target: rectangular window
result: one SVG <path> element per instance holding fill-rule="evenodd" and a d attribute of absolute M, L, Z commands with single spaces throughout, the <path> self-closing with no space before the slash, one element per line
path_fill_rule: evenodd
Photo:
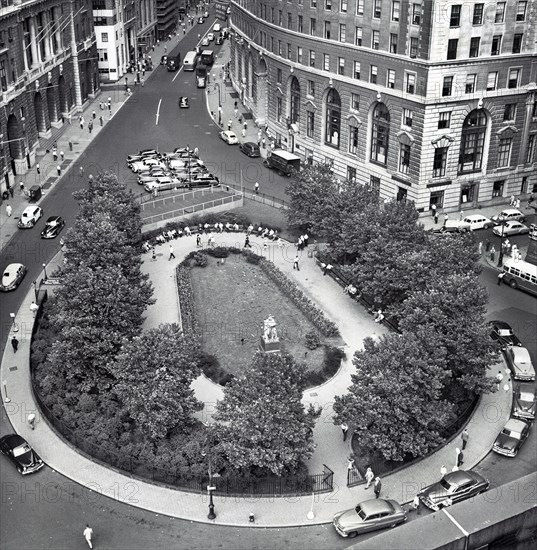
<path fill-rule="evenodd" d="M 480 41 L 480 37 L 472 37 L 471 40 L 470 45 L 469 56 L 470 58 L 474 58 L 479 56 Z"/>
<path fill-rule="evenodd" d="M 378 67 L 374 65 L 371 65 L 370 68 L 370 82 L 374 84 L 376 84 L 377 83 Z"/>
<path fill-rule="evenodd" d="M 352 183 L 354 183 L 356 180 L 356 168 L 351 166 L 347 166 L 347 180 Z"/>
<path fill-rule="evenodd" d="M 314 137 L 315 121 L 315 115 L 313 111 L 307 111 L 306 123 L 307 137 L 312 138 Z"/>
<path fill-rule="evenodd" d="M 380 187 L 381 181 L 379 177 L 371 175 L 370 178 L 370 185 L 372 192 L 376 194 L 378 196 L 380 192 Z"/>
<path fill-rule="evenodd" d="M 396 0 L 392 0 L 392 13 L 391 15 L 392 21 L 399 21 L 400 17 L 400 1 Z"/>
<path fill-rule="evenodd" d="M 527 2 L 528 1 L 522 0 L 518 2 L 516 16 L 516 21 L 518 22 L 525 21 L 526 18 Z"/>
<path fill-rule="evenodd" d="M 280 40 L 278 40 L 278 55 L 281 56 L 283 55 L 282 45 L 282 41 Z"/>
<path fill-rule="evenodd" d="M 292 14 L 288 12 L 287 15 L 287 27 L 288 29 L 292 29 Z"/>
<path fill-rule="evenodd" d="M 351 93 L 351 110 L 356 111 L 360 110 L 359 109 L 360 103 L 360 95 L 355 93 Z"/>
<path fill-rule="evenodd" d="M 380 19 L 381 15 L 381 8 L 382 0 L 374 0 L 374 4 L 373 15 L 374 18 Z"/>
<path fill-rule="evenodd" d="M 376 50 L 380 49 L 379 48 L 380 36 L 380 32 L 376 30 L 373 30 L 372 33 L 372 42 L 371 47 Z"/>
<path fill-rule="evenodd" d="M 473 25 L 481 25 L 483 21 L 484 6 L 485 5 L 481 3 L 479 4 L 475 4 L 474 6 L 473 17 L 472 21 Z"/>
<path fill-rule="evenodd" d="M 452 92 L 453 80 L 453 76 L 447 76 L 443 78 L 442 97 L 446 97 L 451 96 Z"/>
<path fill-rule="evenodd" d="M 499 2 L 496 4 L 495 19 L 495 23 L 503 23 L 504 21 L 506 2 Z"/>
<path fill-rule="evenodd" d="M 504 108 L 503 119 L 503 121 L 511 121 L 515 120 L 516 116 L 516 109 L 517 105 L 516 103 L 512 103 L 510 104 L 506 104 Z"/>
<path fill-rule="evenodd" d="M 451 112 L 440 112 L 439 114 L 438 125 L 438 129 L 445 129 L 450 127 L 451 116 Z"/>
<path fill-rule="evenodd" d="M 451 7 L 450 20 L 450 26 L 451 28 L 460 26 L 461 6 L 462 5 L 452 5 Z"/>
<path fill-rule="evenodd" d="M 287 46 L 287 59 L 292 59 L 292 48 L 291 44 L 288 43 Z"/>
<path fill-rule="evenodd" d="M 503 196 L 505 184 L 505 180 L 498 180 L 493 182 L 492 198 L 501 197 Z"/>
<path fill-rule="evenodd" d="M 513 40 L 512 53 L 519 53 L 521 52 L 521 48 L 523 36 L 523 34 L 514 34 Z"/>
<path fill-rule="evenodd" d="M 282 82 L 282 69 L 278 68 L 277 69 L 277 84 L 281 84 Z"/>
<path fill-rule="evenodd" d="M 466 80 L 465 89 L 465 93 L 472 93 L 475 91 L 477 75 L 475 74 L 468 74 Z"/>
<path fill-rule="evenodd" d="M 357 154 L 358 148 L 358 128 L 354 126 L 349 126 L 349 153 L 353 154 Z"/>
<path fill-rule="evenodd" d="M 433 168 L 433 178 L 444 177 L 446 173 L 448 147 L 440 147 L 435 149 L 434 153 Z"/>
<path fill-rule="evenodd" d="M 354 61 L 353 72 L 353 77 L 356 79 L 360 80 L 361 76 L 361 63 L 358 61 Z"/>
<path fill-rule="evenodd" d="M 331 35 L 331 26 L 330 22 L 326 22 L 325 20 L 324 27 L 324 38 L 326 39 L 330 39 Z"/>
<path fill-rule="evenodd" d="M 311 50 L 309 52 L 309 66 L 311 67 L 315 67 L 315 51 Z"/>
<path fill-rule="evenodd" d="M 501 138 L 499 142 L 498 151 L 498 167 L 506 167 L 509 165 L 511 148 L 512 138 Z"/>
<path fill-rule="evenodd" d="M 277 122 L 281 122 L 283 109 L 283 104 L 282 99 L 281 97 L 277 97 Z"/>
<path fill-rule="evenodd" d="M 103 32 L 102 34 L 101 32 L 101 40 L 104 44 L 104 42 L 108 42 L 108 34 L 107 32 Z"/>
<path fill-rule="evenodd" d="M 331 11 L 332 7 L 332 0 L 325 0 L 325 10 L 330 11 Z"/>
<path fill-rule="evenodd" d="M 307 95 L 314 97 L 315 95 L 315 82 L 312 80 L 308 80 L 307 83 Z"/>
<path fill-rule="evenodd" d="M 355 45 L 360 46 L 362 46 L 363 29 L 360 27 L 356 27 L 355 30 L 356 31 L 355 36 Z"/>
<path fill-rule="evenodd" d="M 416 58 L 418 53 L 418 38 L 416 37 L 411 37 L 410 42 L 410 57 L 412 58 Z"/>
<path fill-rule="evenodd" d="M 312 35 L 312 36 L 316 34 L 316 20 L 315 18 L 311 18 L 310 21 L 310 35 Z"/>
<path fill-rule="evenodd" d="M 447 55 L 447 59 L 449 60 L 456 59 L 457 57 L 458 39 L 449 39 L 448 42 Z"/>
<path fill-rule="evenodd" d="M 317 6 L 317 0 L 310 0 L 310 4 L 312 8 L 316 8 Z"/>
<path fill-rule="evenodd" d="M 345 59 L 341 57 L 339 57 L 338 60 L 338 74 L 340 75 L 344 75 L 345 73 Z"/>
<path fill-rule="evenodd" d="M 330 70 L 330 58 L 329 54 L 323 54 L 323 70 L 328 71 Z"/>
<path fill-rule="evenodd" d="M 339 41 L 342 42 L 346 42 L 346 24 L 340 24 L 339 27 Z"/>
<path fill-rule="evenodd" d="M 303 17 L 302 15 L 298 15 L 298 29 L 297 27 L 298 32 L 302 33 L 303 31 Z"/>
<path fill-rule="evenodd" d="M 403 110 L 402 125 L 408 127 L 408 128 L 412 128 L 413 120 L 413 111 L 409 109 L 404 108 Z"/>
<path fill-rule="evenodd" d="M 347 13 L 348 7 L 348 1 L 346 0 L 340 0 L 340 12 L 345 13 Z"/>
<path fill-rule="evenodd" d="M 408 174 L 409 170 L 410 162 L 410 156 L 411 150 L 410 145 L 402 143 L 400 145 L 399 168 L 399 172 L 403 174 Z"/>
<path fill-rule="evenodd" d="M 520 69 L 516 68 L 514 69 L 510 69 L 509 71 L 508 84 L 508 88 L 511 89 L 517 88 L 519 86 L 520 74 Z"/>
<path fill-rule="evenodd" d="M 395 88 L 395 79 L 396 75 L 395 74 L 395 70 L 388 69 L 387 72 L 387 87 L 393 89 Z"/>
<path fill-rule="evenodd" d="M 496 72 L 489 72 L 487 78 L 487 88 L 486 86 L 487 91 L 495 90 L 497 86 L 497 81 L 498 73 Z"/>
<path fill-rule="evenodd" d="M 415 88 L 416 76 L 414 73 L 406 73 L 405 75 L 406 81 L 405 88 L 407 93 L 412 94 L 416 93 L 415 92 Z"/>
<path fill-rule="evenodd" d="M 536 134 L 530 134 L 528 138 L 528 142 L 526 152 L 526 157 L 525 162 L 529 164 L 533 163 L 535 150 Z"/>
<path fill-rule="evenodd" d="M 532 111 L 532 118 L 536 118 L 537 116 L 537 99 L 535 99 L 533 104 Z"/>
<path fill-rule="evenodd" d="M 278 15 L 278 23 L 280 27 L 283 27 L 283 14 L 282 10 L 279 10 Z"/>
<path fill-rule="evenodd" d="M 412 24 L 415 25 L 420 25 L 421 21 L 421 4 L 417 4 L 416 3 L 412 4 Z"/>
<path fill-rule="evenodd" d="M 397 54 L 398 39 L 398 35 L 393 33 L 391 33 L 390 36 L 390 52 L 394 54 Z"/>
<path fill-rule="evenodd" d="M 302 47 L 297 47 L 297 62 L 301 64 L 302 64 L 303 60 L 303 51 Z"/>
<path fill-rule="evenodd" d="M 356 3 L 356 15 L 363 15 L 364 11 L 364 0 L 357 0 Z"/>
<path fill-rule="evenodd" d="M 501 50 L 502 35 L 495 35 L 493 37 L 491 49 L 491 54 L 492 56 L 499 55 Z"/>

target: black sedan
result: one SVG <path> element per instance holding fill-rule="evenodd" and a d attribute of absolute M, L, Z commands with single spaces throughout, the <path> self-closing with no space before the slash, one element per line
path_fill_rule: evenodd
<path fill-rule="evenodd" d="M 510 418 L 497 438 L 493 446 L 493 451 L 499 454 L 510 457 L 515 457 L 529 434 L 530 428 L 530 423 L 520 419 Z"/>
<path fill-rule="evenodd" d="M 179 99 L 179 107 L 182 108 L 188 108 L 189 106 L 189 101 L 188 97 L 184 96 L 181 96 Z"/>
<path fill-rule="evenodd" d="M 45 224 L 45 228 L 41 231 L 41 238 L 46 239 L 51 239 L 56 237 L 61 231 L 65 227 L 65 222 L 62 217 L 58 216 L 53 216 L 48 218 Z"/>
<path fill-rule="evenodd" d="M 245 154 L 250 157 L 259 157 L 260 155 L 260 150 L 258 145 L 252 142 L 246 142 L 239 145 L 239 149 Z"/>
<path fill-rule="evenodd" d="M 442 508 L 470 498 L 487 490 L 490 484 L 490 482 L 478 474 L 472 471 L 467 471 L 459 470 L 445 475 L 440 481 L 429 486 L 422 490 L 418 495 L 423 504 L 432 510 L 437 511 Z"/>
<path fill-rule="evenodd" d="M 0 452 L 8 457 L 22 475 L 25 475 L 36 472 L 44 466 L 42 459 L 33 450 L 24 438 L 16 434 L 3 436 L 0 440 Z"/>
<path fill-rule="evenodd" d="M 512 415 L 517 418 L 525 419 L 531 421 L 535 419 L 536 410 L 537 406 L 535 385 L 531 383 L 520 383 L 515 386 L 513 394 L 513 408 Z"/>
<path fill-rule="evenodd" d="M 490 334 L 491 338 L 495 340 L 499 343 L 502 348 L 509 346 L 521 346 L 522 344 L 518 338 L 509 324 L 503 321 L 499 320 L 493 320 L 489 322 Z"/>

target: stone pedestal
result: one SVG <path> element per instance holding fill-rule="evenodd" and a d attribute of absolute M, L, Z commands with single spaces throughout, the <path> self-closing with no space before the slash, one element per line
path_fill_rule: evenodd
<path fill-rule="evenodd" d="M 269 353 L 279 353 L 281 350 L 279 339 L 275 340 L 268 340 L 261 336 L 260 341 L 259 347 L 262 352 Z"/>

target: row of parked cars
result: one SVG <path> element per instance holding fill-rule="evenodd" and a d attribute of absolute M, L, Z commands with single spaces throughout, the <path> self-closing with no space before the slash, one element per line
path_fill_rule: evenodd
<path fill-rule="evenodd" d="M 137 181 L 148 192 L 155 192 L 179 188 L 188 188 L 218 186 L 220 182 L 218 177 L 210 173 L 204 163 L 194 151 L 187 147 L 179 147 L 170 152 L 161 153 L 153 149 L 143 150 L 139 154 L 127 156 L 127 166 L 138 176 Z"/>
<path fill-rule="evenodd" d="M 499 213 L 489 218 L 481 214 L 475 214 L 469 215 L 460 220 L 452 219 L 454 220 L 447 219 L 441 228 L 434 230 L 436 232 L 457 232 L 461 233 L 483 229 L 493 228 L 493 233 L 498 236 L 502 236 L 506 237 L 516 235 L 529 233 L 529 228 L 523 223 L 526 219 L 526 215 L 516 208 L 508 208 L 503 210 Z"/>

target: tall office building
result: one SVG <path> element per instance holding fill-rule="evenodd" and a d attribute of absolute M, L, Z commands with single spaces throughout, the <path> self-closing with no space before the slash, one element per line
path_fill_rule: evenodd
<path fill-rule="evenodd" d="M 14 175 L 23 174 L 33 165 L 40 138 L 51 137 L 51 127 L 58 127 L 66 122 L 66 117 L 82 109 L 84 104 L 99 88 L 96 45 L 91 10 L 91 0 L 2 0 L 0 10 L 0 150 L 1 192 L 14 184 Z"/>
<path fill-rule="evenodd" d="M 232 44 L 230 68 L 233 84 L 260 124 L 265 124 L 277 143 L 308 161 L 332 163 L 336 177 L 375 187 L 382 197 L 414 200 L 419 211 L 426 212 L 433 203 L 450 210 L 477 204 L 488 205 L 503 202 L 508 197 L 537 191 L 537 0 L 509 0 L 498 2 L 439 0 L 231 0 Z"/>

